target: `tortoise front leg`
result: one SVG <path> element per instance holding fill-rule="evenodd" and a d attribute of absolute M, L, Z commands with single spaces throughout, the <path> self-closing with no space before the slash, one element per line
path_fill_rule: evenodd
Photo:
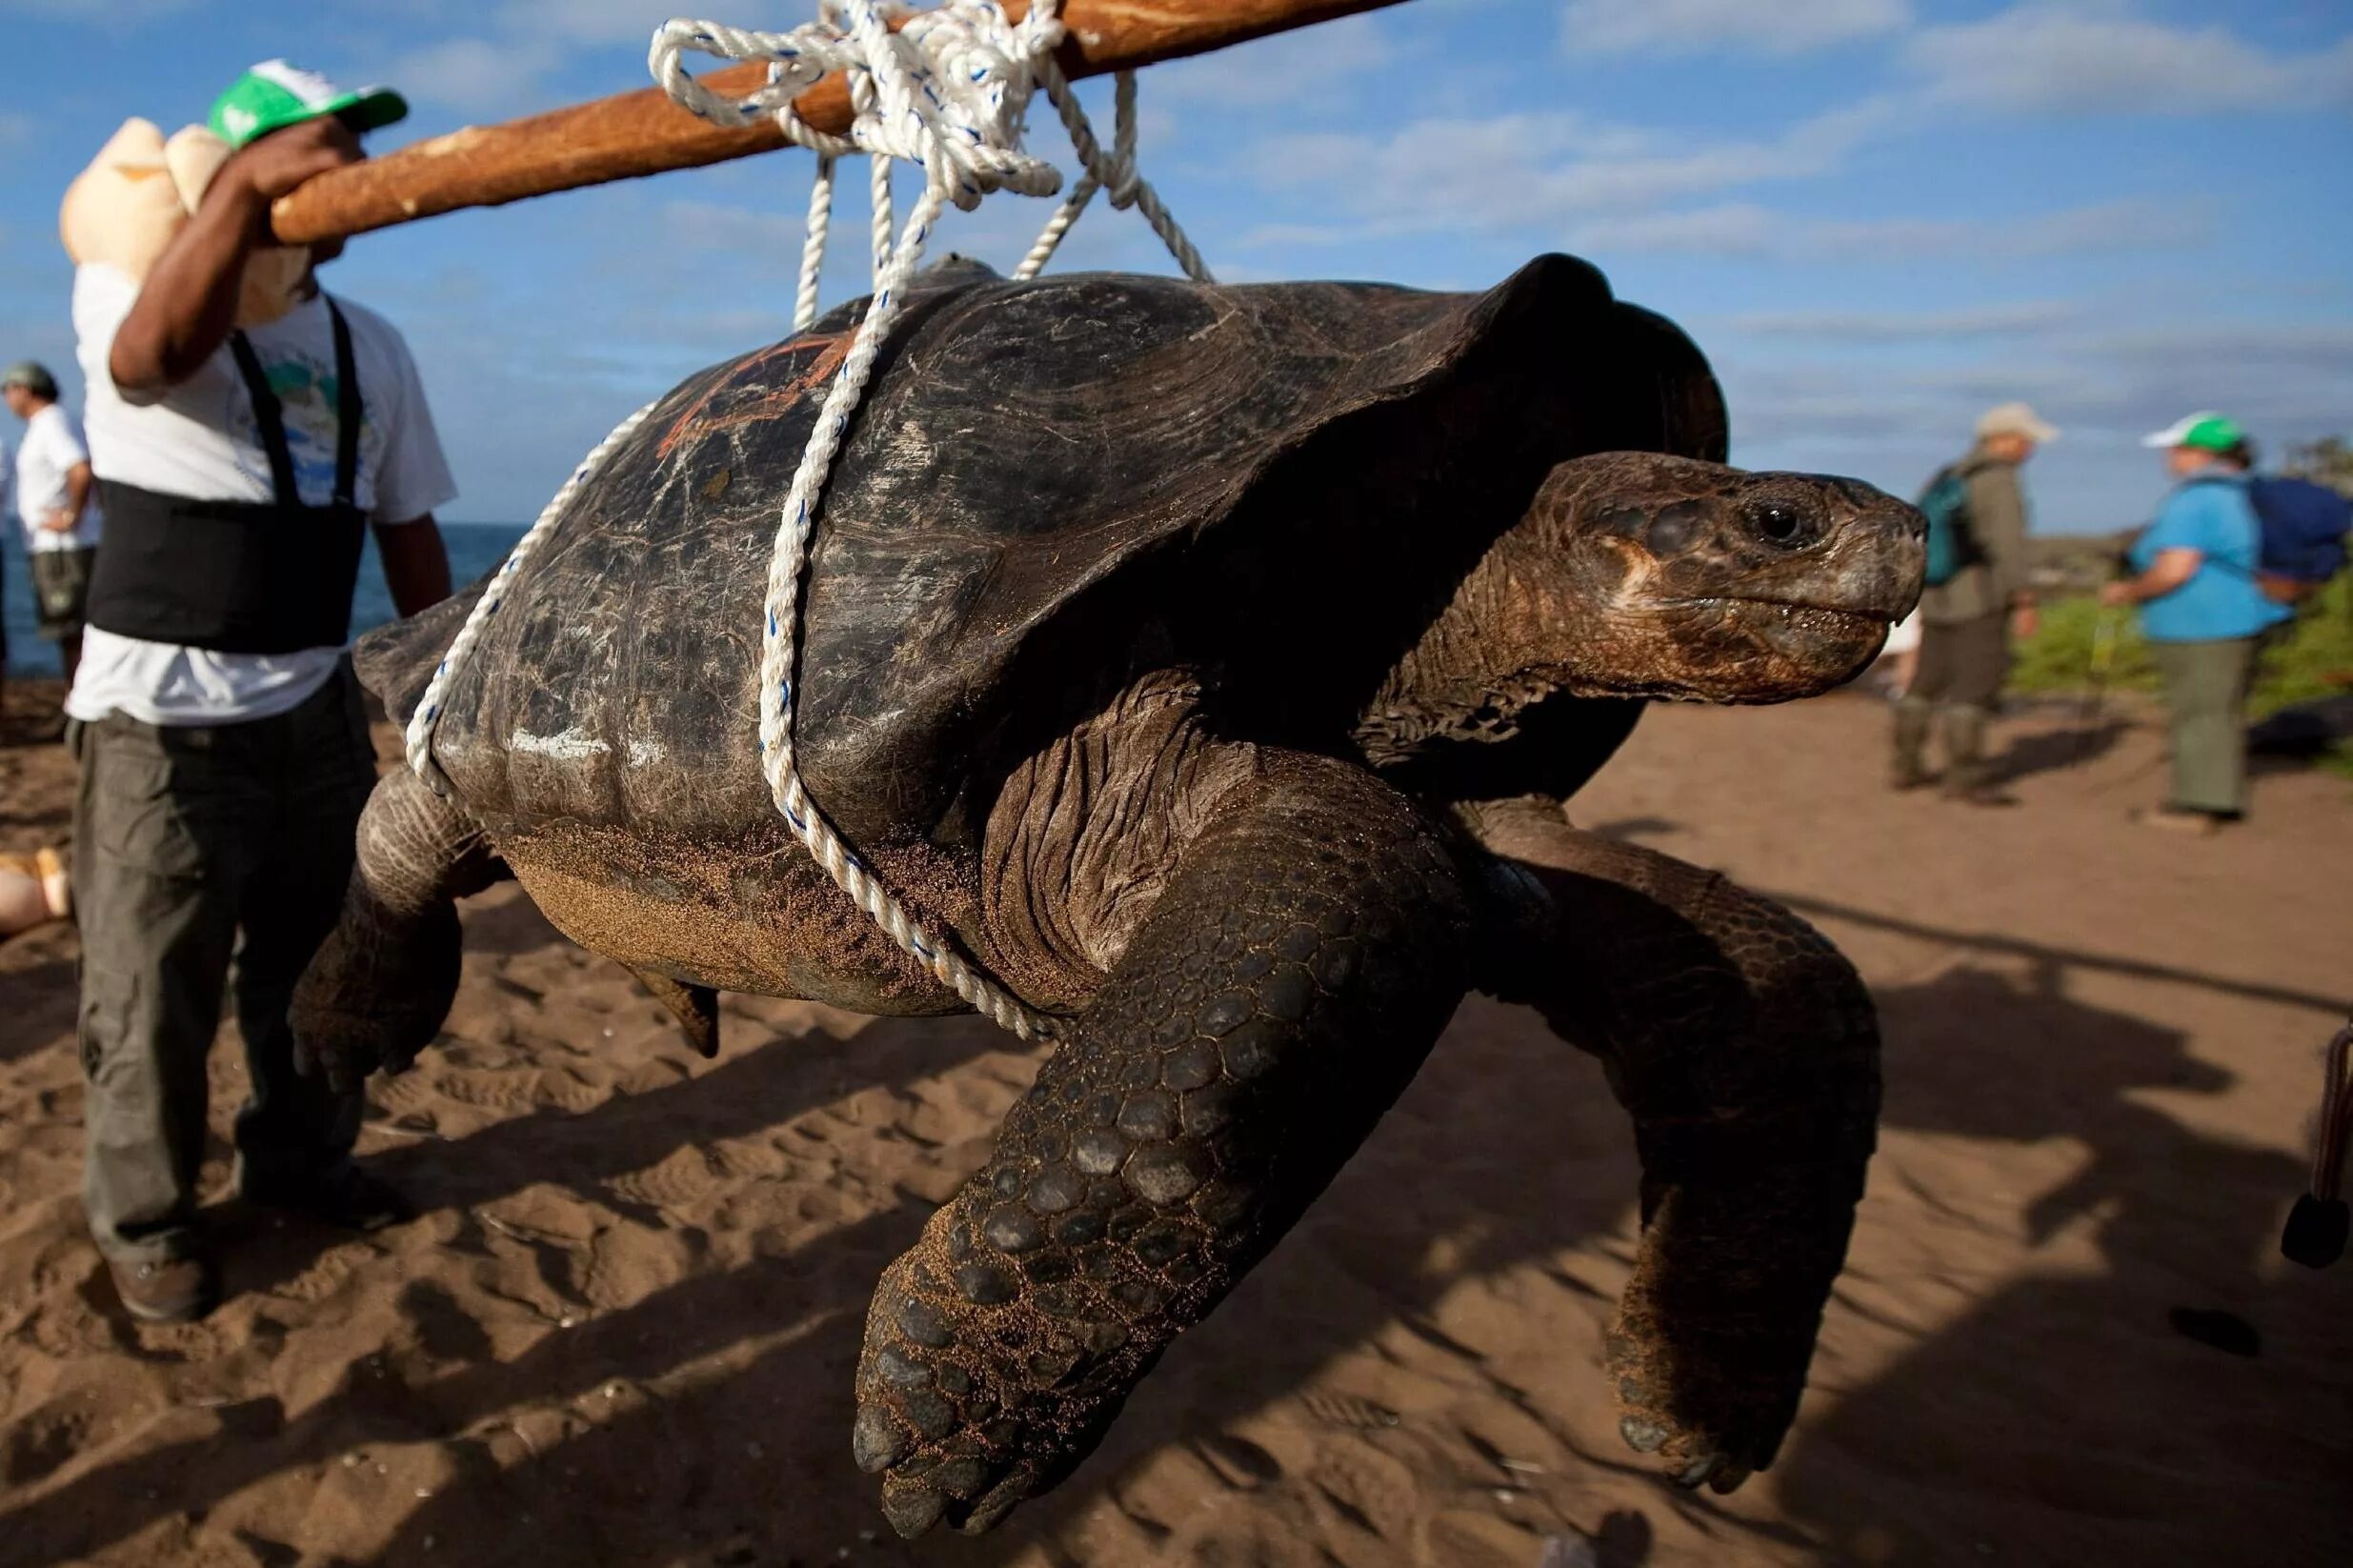
<path fill-rule="evenodd" d="M 1452 854 L 1414 807 L 1357 767 L 1271 751 L 1183 852 L 1162 897 L 1000 1133 L 991 1162 L 929 1221 L 921 1240 L 887 1270 L 871 1306 L 857 1384 L 855 1457 L 864 1470 L 884 1473 L 883 1511 L 910 1538 L 943 1520 L 975 1533 L 1077 1465 L 1168 1343 L 1219 1302 L 1324 1188 L 1412 1077 L 1464 992 L 1467 910 Z"/>
<path fill-rule="evenodd" d="M 1661 1459 L 1682 1482 L 1727 1492 L 1772 1460 L 1798 1408 L 1824 1304 L 1841 1266 L 1875 1138 L 1880 1092 L 1877 1014 L 1858 974 L 1825 938 L 1781 906 L 1667 855 L 1576 832 L 1548 801 L 1465 807 L 1466 824 L 1498 859 L 1490 892 L 1496 936 L 1483 946 L 1479 989 L 1537 1007 L 1563 1038 L 1599 1055 L 1635 1124 L 1641 1169 L 1641 1250 L 1610 1337 L 1609 1361 L 1622 1407 L 1621 1433 L 1633 1449 Z"/>
<path fill-rule="evenodd" d="M 379 778 L 358 824 L 354 867 L 338 924 L 306 969 L 290 1006 L 297 1063 L 305 1073 L 322 1072 L 337 1092 L 354 1092 L 379 1066 L 400 1071 L 435 1037 L 452 1004 L 459 979 L 462 935 L 454 900 L 483 891 L 507 874 L 478 824 L 465 810 L 435 795 L 405 768 Z"/>

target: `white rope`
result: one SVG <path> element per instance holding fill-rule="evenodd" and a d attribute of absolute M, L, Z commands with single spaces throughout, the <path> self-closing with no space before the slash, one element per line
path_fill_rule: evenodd
<path fill-rule="evenodd" d="M 1016 279 L 1036 277 L 1097 191 L 1108 191 L 1113 207 L 1139 209 L 1190 277 L 1214 282 L 1201 258 L 1136 166 L 1135 79 L 1119 73 L 1114 148 L 1106 154 L 1052 53 L 1063 35 L 1056 0 L 1036 0 L 1020 23 L 1010 23 L 996 0 L 957 0 L 916 14 L 895 0 L 820 0 L 819 21 L 787 32 L 758 32 L 710 22 L 673 20 L 654 34 L 649 70 L 675 101 L 701 116 L 731 127 L 772 116 L 788 137 L 818 154 L 794 312 L 796 331 L 814 323 L 838 158 L 862 151 L 871 157 L 873 296 L 823 400 L 783 507 L 766 587 L 760 676 L 760 764 L 776 808 L 809 853 L 883 932 L 977 1011 L 1023 1038 L 1053 1034 L 1055 1021 L 1034 1012 L 915 919 L 848 847 L 808 794 L 797 771 L 794 724 L 801 592 L 825 484 L 936 221 L 949 203 L 969 211 L 996 189 L 1048 196 L 1062 189 L 1060 171 L 1020 148 L 1025 111 L 1036 87 L 1045 87 L 1087 171 L 1016 271 Z M 580 488 L 653 410 L 648 404 L 593 450 L 518 544 L 441 662 L 408 729 L 408 759 L 418 774 L 446 795 L 447 782 L 431 757 L 431 739 L 450 683 L 472 651 L 516 570 Z M 847 73 L 855 118 L 848 137 L 820 132 L 798 119 L 792 99 L 833 70 Z M 683 64 L 687 53 L 769 62 L 767 85 L 745 99 L 722 99 L 694 79 Z M 916 164 L 925 181 L 902 230 L 893 232 L 892 159 Z"/>
<path fill-rule="evenodd" d="M 835 155 L 822 152 L 816 154 L 816 171 L 812 191 L 794 319 L 794 332 L 806 331 L 815 320 L 818 309 L 819 280 L 830 232 Z"/>
<path fill-rule="evenodd" d="M 1136 95 L 1134 72 L 1118 71 L 1115 79 L 1115 148 L 1106 158 L 1071 85 L 1050 54 L 1039 61 L 1036 75 L 1057 111 L 1087 171 L 1049 221 L 1013 276 L 1019 281 L 1034 278 L 1041 271 L 1097 190 L 1107 190 L 1114 210 L 1139 209 L 1189 278 L 1207 285 L 1216 281 L 1206 264 L 1152 186 L 1140 177 L 1136 166 Z"/>
<path fill-rule="evenodd" d="M 878 154 L 870 158 L 870 197 L 873 212 L 871 230 L 873 275 L 878 279 L 887 266 L 895 244 L 895 229 L 891 158 Z"/>

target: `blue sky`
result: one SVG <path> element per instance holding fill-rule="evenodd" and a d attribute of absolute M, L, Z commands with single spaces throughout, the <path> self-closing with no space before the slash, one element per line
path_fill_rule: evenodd
<path fill-rule="evenodd" d="M 1906 493 L 1958 447 L 1983 405 L 2024 395 L 2068 432 L 2032 472 L 2042 528 L 2105 531 L 2143 517 L 2162 484 L 2136 437 L 2196 407 L 2235 412 L 2272 444 L 2353 429 L 2353 0 L 2023 0 L 2022 4 L 1893 0 L 1416 0 L 1393 10 L 1145 73 L 1144 165 L 1223 278 L 1371 277 L 1438 288 L 1483 288 L 1538 251 L 1566 249 L 1601 264 L 1621 294 L 1676 316 L 1711 354 L 1729 390 L 1739 461 L 1854 472 Z M 359 240 L 328 283 L 388 312 L 410 335 L 464 493 L 452 517 L 524 520 L 616 418 L 694 368 L 784 333 L 811 163 L 790 151 L 727 167 L 442 218 Z M 645 39 L 672 9 L 661 0 L 0 0 L 10 89 L 0 109 L 0 356 L 72 360 L 54 206 L 67 181 L 126 115 L 186 124 L 250 61 L 280 53 L 349 82 L 390 81 L 417 108 L 376 147 L 645 84 Z M 1096 208 L 1058 265 L 1167 268 L 1140 219 Z M 941 242 L 1011 267 L 1046 206 L 1005 195 Z M 863 200 L 846 196 L 829 297 L 862 292 Z M 806 19 L 802 5 L 708 0 L 723 20 L 770 27 Z M 1068 162 L 1049 115 L 1033 142 Z"/>

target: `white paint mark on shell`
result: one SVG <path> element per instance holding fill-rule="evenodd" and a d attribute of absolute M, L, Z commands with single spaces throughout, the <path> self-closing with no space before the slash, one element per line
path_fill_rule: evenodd
<path fill-rule="evenodd" d="M 575 726 L 553 735 L 542 736 L 518 729 L 511 738 L 510 748 L 513 752 L 549 757 L 562 761 L 577 761 L 611 752 L 608 743 L 588 734 Z"/>

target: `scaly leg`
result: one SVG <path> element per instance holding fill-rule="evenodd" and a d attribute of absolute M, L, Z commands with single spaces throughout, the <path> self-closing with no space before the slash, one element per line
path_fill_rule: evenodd
<path fill-rule="evenodd" d="M 404 1069 L 438 1032 L 454 998 L 460 967 L 461 935 L 454 900 L 487 889 L 506 873 L 479 828 L 462 809 L 436 796 L 413 774 L 402 770 L 379 779 L 358 823 L 356 858 L 338 924 L 312 959 L 296 987 L 291 1010 L 297 1063 L 306 1073 L 323 1071 L 338 1092 L 354 1092 L 377 1067 Z"/>
<path fill-rule="evenodd" d="M 1782 907 L 1672 857 L 1576 832 L 1550 802 L 1520 801 L 1464 808 L 1465 823 L 1496 857 L 1491 892 L 1494 930 L 1477 983 L 1498 996 L 1535 1005 L 1564 1038 L 1599 1055 L 1634 1123 L 1643 1174 L 1641 1252 L 1610 1338 L 1609 1361 L 1622 1406 L 1621 1434 L 1635 1450 L 1659 1457 L 1684 1484 L 1728 1491 L 1772 1460 L 1799 1405 L 1824 1302 L 1840 1269 L 1875 1138 L 1880 1087 L 1875 1007 L 1854 969 L 1824 937 Z"/>
<path fill-rule="evenodd" d="M 855 1457 L 868 1472 L 884 1472 L 883 1511 L 910 1538 L 943 1520 L 975 1533 L 1077 1465 L 1168 1343 L 1220 1301 L 1319 1194 L 1415 1074 L 1465 989 L 1467 903 L 1446 841 L 1408 802 L 1358 768 L 1327 759 L 1269 752 L 1183 852 L 1163 895 L 1001 1131 L 992 1161 L 931 1219 L 920 1241 L 887 1270 L 871 1309 L 858 1376 Z"/>

